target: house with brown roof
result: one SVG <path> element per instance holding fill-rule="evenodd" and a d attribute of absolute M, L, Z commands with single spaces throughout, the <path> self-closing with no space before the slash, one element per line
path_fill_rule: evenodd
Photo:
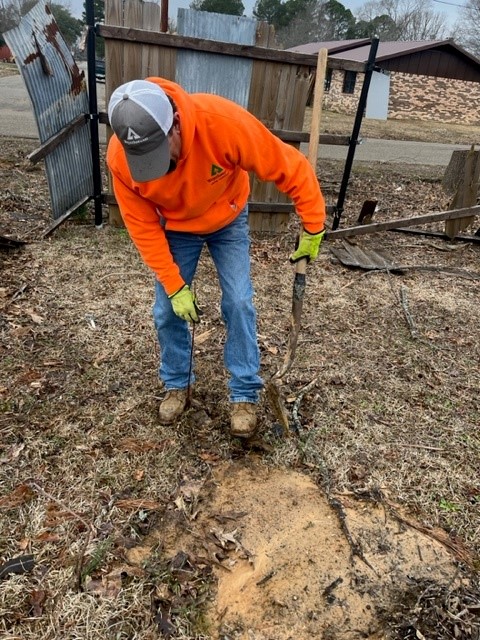
<path fill-rule="evenodd" d="M 379 118 L 430 120 L 442 123 L 460 123 L 470 125 L 480 125 L 480 60 L 466 51 L 450 40 L 379 42 L 366 108 L 366 117 Z M 324 103 L 325 108 L 342 113 L 356 113 L 364 74 L 359 72 L 329 69 L 326 76 Z M 294 47 L 288 50 L 313 55 L 323 48 L 328 48 L 328 58 L 366 63 L 370 52 L 371 40 L 347 40 L 343 41 L 316 42 Z"/>

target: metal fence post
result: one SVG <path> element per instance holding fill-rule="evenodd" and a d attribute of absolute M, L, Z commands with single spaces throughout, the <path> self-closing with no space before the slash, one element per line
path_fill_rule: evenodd
<path fill-rule="evenodd" d="M 102 209 L 102 182 L 100 160 L 99 129 L 98 127 L 99 121 L 96 82 L 96 71 L 95 66 L 96 60 L 95 41 L 96 37 L 95 28 L 94 0 L 85 0 L 85 4 L 87 28 L 87 69 L 89 104 L 89 111 L 92 161 L 93 179 L 93 196 L 94 204 L 95 226 L 101 229 L 103 224 Z"/>
<path fill-rule="evenodd" d="M 337 202 L 335 208 L 332 226 L 332 230 L 336 230 L 339 225 L 341 216 L 343 212 L 345 197 L 352 167 L 361 124 L 366 106 L 369 88 L 374 67 L 378 48 L 379 39 L 373 37 L 366 67 L 364 81 L 360 96 L 348 151 L 341 185 Z"/>

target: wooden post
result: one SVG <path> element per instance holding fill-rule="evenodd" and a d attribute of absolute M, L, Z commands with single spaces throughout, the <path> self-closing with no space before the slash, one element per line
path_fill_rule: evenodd
<path fill-rule="evenodd" d="M 454 151 L 449 164 L 446 170 L 443 181 L 443 186 L 446 191 L 455 192 L 449 208 L 452 210 L 475 206 L 476 205 L 479 186 L 480 166 L 480 151 L 475 151 L 474 144 L 469 151 Z M 461 232 L 473 223 L 475 217 L 470 216 L 463 218 L 447 220 L 445 226 L 445 234 L 452 239 Z"/>
<path fill-rule="evenodd" d="M 328 49 L 324 48 L 319 50 L 314 92 L 314 96 L 312 112 L 312 116 L 308 154 L 309 161 L 316 175 L 316 169 L 318 157 L 318 152 L 322 106 L 326 73 L 328 54 Z"/>

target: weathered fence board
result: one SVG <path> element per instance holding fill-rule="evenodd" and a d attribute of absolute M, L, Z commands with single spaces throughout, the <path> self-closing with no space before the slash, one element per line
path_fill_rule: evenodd
<path fill-rule="evenodd" d="M 456 209 L 474 206 L 477 201 L 477 196 L 479 188 L 480 166 L 480 152 L 475 150 L 474 145 L 472 145 L 471 149 L 467 151 L 462 150 L 453 152 L 452 157 L 444 175 L 443 184 L 444 189 L 448 192 L 453 193 L 453 198 L 449 208 Z M 445 227 L 445 233 L 449 238 L 453 238 L 474 223 L 474 217 L 470 216 L 461 219 L 447 220 Z"/>

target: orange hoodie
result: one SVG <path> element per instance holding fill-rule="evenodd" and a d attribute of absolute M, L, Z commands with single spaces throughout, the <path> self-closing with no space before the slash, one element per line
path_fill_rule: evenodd
<path fill-rule="evenodd" d="M 293 147 L 282 142 L 251 114 L 235 103 L 218 96 L 206 94 L 187 94 L 178 84 L 159 78 L 146 78 L 161 86 L 174 100 L 180 116 L 181 148 L 180 158 L 174 171 L 158 179 L 143 183 L 135 182 L 131 177 L 122 145 L 115 135 L 110 140 L 107 152 L 107 163 L 112 175 L 114 192 L 127 230 L 144 261 L 154 272 L 169 296 L 185 284 L 170 252 L 164 229 L 207 235 L 225 226 L 237 217 L 247 202 L 249 191 L 248 171 L 254 172 L 262 181 L 273 181 L 279 190 L 290 196 L 306 230 L 315 234 L 323 229 L 325 221 L 325 203 L 316 177 L 306 157 Z"/>

